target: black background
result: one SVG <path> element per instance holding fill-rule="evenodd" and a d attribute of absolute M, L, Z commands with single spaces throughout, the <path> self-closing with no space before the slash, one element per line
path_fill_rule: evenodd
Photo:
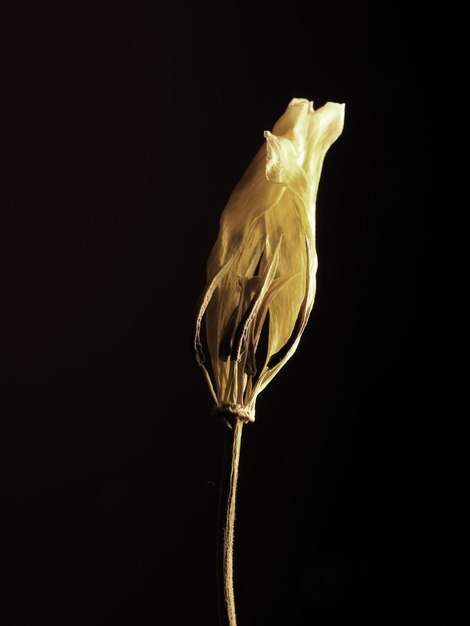
<path fill-rule="evenodd" d="M 393 623 L 429 612 L 453 624 L 459 587 L 453 565 L 457 544 L 451 490 L 442 488 L 451 456 L 444 439 L 430 452 L 426 435 L 437 428 L 431 411 L 437 404 L 429 320 L 422 307 L 424 248 L 430 237 L 428 217 L 430 139 L 428 77 L 434 68 L 428 13 L 417 9 L 413 16 L 397 3 L 283 2 L 103 2 L 20 5 L 4 19 L 2 98 L 6 106 L 0 235 L 1 309 L 1 568 L 6 574 L 0 611 L 5 625 L 216 625 L 215 538 L 221 435 L 210 416 L 211 399 L 187 345 L 196 301 L 205 281 L 205 263 L 217 233 L 219 215 L 230 193 L 262 141 L 292 97 L 346 103 L 345 131 L 326 156 L 317 205 L 318 287 L 315 308 L 298 352 L 258 400 L 256 423 L 245 428 L 241 460 L 234 577 L 240 626 L 275 624 Z"/>

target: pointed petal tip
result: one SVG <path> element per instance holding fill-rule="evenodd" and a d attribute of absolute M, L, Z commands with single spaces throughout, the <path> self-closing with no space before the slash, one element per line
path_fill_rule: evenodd
<path fill-rule="evenodd" d="M 328 101 L 323 105 L 317 109 L 314 108 L 314 101 L 302 98 L 293 98 L 289 103 L 287 108 L 288 110 L 292 107 L 299 107 L 307 105 L 309 115 L 315 114 L 335 118 L 343 125 L 344 123 L 345 103 L 340 103 Z"/>
<path fill-rule="evenodd" d="M 308 104 L 313 105 L 313 102 L 311 102 L 307 99 L 303 98 L 292 98 L 288 105 L 289 107 L 304 104 Z"/>
<path fill-rule="evenodd" d="M 289 102 L 288 107 L 303 105 L 305 104 L 309 106 L 309 111 L 314 112 L 315 111 L 314 106 L 314 100 L 311 101 L 305 98 L 294 98 Z M 345 103 L 341 103 L 333 102 L 328 101 L 324 106 L 328 106 L 332 105 L 336 107 L 342 108 L 344 111 Z M 322 108 L 324 107 L 319 107 Z"/>
<path fill-rule="evenodd" d="M 336 109 L 338 111 L 344 111 L 345 107 L 345 103 L 341 103 L 329 101 L 327 101 L 324 105 L 315 111 L 316 112 L 325 109 L 329 110 L 328 109 L 332 110 Z"/>
<path fill-rule="evenodd" d="M 328 102 L 318 110 L 324 109 L 334 111 L 341 114 L 344 118 L 345 107 L 345 103 L 329 102 Z"/>
<path fill-rule="evenodd" d="M 321 120 L 321 124 L 324 128 L 328 128 L 331 133 L 337 137 L 341 134 L 344 126 L 345 108 L 345 103 L 328 102 L 315 111 L 314 114 L 319 117 L 317 119 Z"/>

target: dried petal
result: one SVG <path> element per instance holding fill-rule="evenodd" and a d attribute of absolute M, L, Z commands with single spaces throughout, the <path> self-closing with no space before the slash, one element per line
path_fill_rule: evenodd
<path fill-rule="evenodd" d="M 194 347 L 197 360 L 202 365 L 203 355 L 200 337 L 201 318 L 206 314 L 206 335 L 214 379 L 214 394 L 218 405 L 231 403 L 253 412 L 256 397 L 292 355 L 297 347 L 311 311 L 315 296 L 317 260 L 315 246 L 315 204 L 323 160 L 328 149 L 341 133 L 344 121 L 344 104 L 328 103 L 315 112 L 312 101 L 294 98 L 272 129 L 264 134 L 266 140 L 231 195 L 221 217 L 219 235 L 208 260 L 207 273 L 208 286 L 197 317 Z M 269 322 L 266 363 L 262 363 L 258 379 L 253 381 L 257 365 L 256 353 L 262 330 L 269 313 Z"/>

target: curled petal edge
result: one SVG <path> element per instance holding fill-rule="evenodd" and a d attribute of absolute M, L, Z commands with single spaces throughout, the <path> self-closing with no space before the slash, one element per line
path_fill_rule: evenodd
<path fill-rule="evenodd" d="M 232 256 L 222 267 L 207 286 L 200 297 L 200 302 L 194 326 L 194 331 L 192 339 L 192 350 L 197 363 L 202 368 L 210 389 L 213 398 L 217 403 L 217 397 L 214 390 L 213 384 L 207 369 L 204 364 L 205 360 L 205 356 L 203 351 L 201 339 L 201 326 L 204 315 L 211 299 L 216 289 L 229 270 L 234 257 Z"/>

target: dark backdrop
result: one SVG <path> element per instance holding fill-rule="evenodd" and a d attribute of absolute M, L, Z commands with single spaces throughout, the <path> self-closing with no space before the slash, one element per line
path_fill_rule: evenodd
<path fill-rule="evenodd" d="M 399 623 L 406 615 L 417 619 L 429 610 L 451 624 L 459 585 L 447 558 L 455 548 L 450 492 L 439 487 L 447 455 L 444 442 L 433 456 L 438 469 L 430 469 L 426 440 L 435 394 L 429 320 L 422 307 L 424 244 L 429 239 L 427 209 L 430 134 L 428 84 L 432 54 L 427 12 L 417 10 L 413 17 L 397 3 L 271 2 L 128 2 L 18 6 L 4 20 L 2 94 L 5 127 L 0 239 L 1 307 L 1 567 L 7 575 L 0 611 L 5 626 L 215 625 L 215 532 L 221 437 L 212 419 L 209 393 L 187 346 L 196 301 L 205 281 L 205 262 L 217 233 L 219 215 L 231 191 L 264 138 L 292 97 L 346 103 L 345 130 L 327 155 L 318 197 L 318 290 L 313 315 L 297 353 L 258 400 L 257 422 L 244 430 L 234 562 L 240 626 L 274 624 Z"/>

